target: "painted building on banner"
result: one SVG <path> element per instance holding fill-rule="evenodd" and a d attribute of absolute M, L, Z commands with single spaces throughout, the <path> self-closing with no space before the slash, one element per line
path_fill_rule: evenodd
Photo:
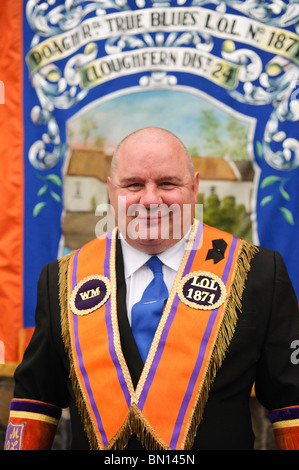
<path fill-rule="evenodd" d="M 95 227 L 98 219 L 95 215 L 96 208 L 99 204 L 108 203 L 107 178 L 109 175 L 113 149 L 97 148 L 71 148 L 65 163 L 64 176 L 64 195 L 63 199 L 64 211 L 62 219 L 62 231 L 64 238 L 64 244 L 67 249 L 73 249 L 78 248 L 95 237 Z"/>

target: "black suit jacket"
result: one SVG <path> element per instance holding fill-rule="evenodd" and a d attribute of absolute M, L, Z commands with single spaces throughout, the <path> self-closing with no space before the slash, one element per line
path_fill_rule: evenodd
<path fill-rule="evenodd" d="M 291 343 L 298 338 L 299 324 L 298 303 L 281 256 L 276 252 L 261 248 L 253 258 L 243 294 L 242 306 L 235 332 L 223 363 L 215 378 L 194 443 L 194 449 L 252 449 L 254 440 L 249 407 L 249 399 L 254 381 L 257 397 L 264 406 L 270 410 L 299 404 L 299 378 L 298 367 L 291 362 Z M 35 332 L 22 361 L 15 374 L 15 397 L 39 400 L 62 407 L 70 407 L 72 434 L 72 449 L 90 449 L 89 443 L 76 407 L 75 399 L 69 375 L 69 362 L 61 336 L 59 299 L 58 294 L 58 262 L 54 262 L 44 267 L 39 280 Z M 119 325 L 122 348 L 135 388 L 141 373 L 143 366 L 126 314 L 126 288 L 121 248 L 118 240 L 117 245 L 117 296 Z M 126 449 L 143 449 L 136 436 L 132 436 Z"/>

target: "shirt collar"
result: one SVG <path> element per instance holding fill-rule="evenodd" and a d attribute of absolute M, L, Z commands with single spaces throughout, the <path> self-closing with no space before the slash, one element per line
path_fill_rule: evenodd
<path fill-rule="evenodd" d="M 124 262 L 124 273 L 126 279 L 132 275 L 136 271 L 146 263 L 151 256 L 145 253 L 140 251 L 128 244 L 119 231 L 121 243 Z M 191 228 L 188 233 L 180 240 L 172 246 L 163 252 L 158 255 L 163 264 L 176 271 L 178 270 L 184 254 L 187 244 Z"/>
<path fill-rule="evenodd" d="M 124 272 L 126 280 L 129 277 L 142 266 L 145 264 L 150 257 L 149 255 L 138 250 L 133 247 L 127 243 L 120 232 L 119 233 L 121 242 L 124 264 Z"/>

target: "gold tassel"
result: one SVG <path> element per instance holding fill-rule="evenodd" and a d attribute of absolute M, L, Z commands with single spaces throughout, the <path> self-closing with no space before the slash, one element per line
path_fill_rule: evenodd
<path fill-rule="evenodd" d="M 137 436 L 141 443 L 144 448 L 148 450 L 168 450 L 169 448 L 161 439 L 150 425 L 146 420 L 139 409 L 135 403 L 131 407 L 129 417 L 130 421 L 130 425 L 133 433 Z"/>
<path fill-rule="evenodd" d="M 121 450 L 125 449 L 132 434 L 136 435 L 140 441 L 144 449 L 151 450 L 169 450 L 169 448 L 160 438 L 146 420 L 139 409 L 136 404 L 132 404 L 128 415 L 125 422 L 118 432 L 117 434 L 105 449 L 106 450 Z"/>

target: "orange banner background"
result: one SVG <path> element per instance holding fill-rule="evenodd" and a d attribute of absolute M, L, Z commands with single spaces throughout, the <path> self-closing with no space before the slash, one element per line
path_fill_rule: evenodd
<path fill-rule="evenodd" d="M 0 79 L 4 96 L 1 96 L 0 113 L 0 199 L 1 203 L 0 218 L 1 235 L 0 254 L 0 302 L 1 306 L 0 321 L 0 341 L 5 339 L 5 362 L 14 362 L 18 360 L 19 334 L 22 328 L 23 276 L 23 127 L 22 97 L 23 91 L 23 81 L 22 24 L 22 0 L 1 0 L 0 26 L 1 36 Z"/>

